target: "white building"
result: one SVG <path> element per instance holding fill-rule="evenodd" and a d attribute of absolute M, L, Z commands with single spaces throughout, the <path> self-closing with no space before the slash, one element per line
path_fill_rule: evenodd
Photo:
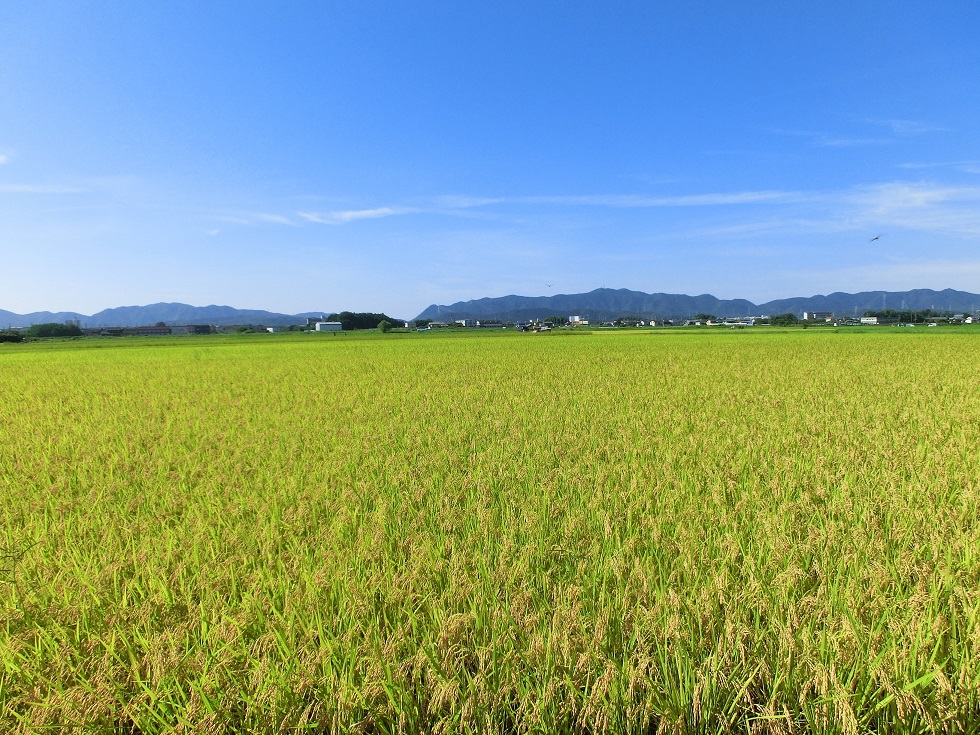
<path fill-rule="evenodd" d="M 315 323 L 315 331 L 319 332 L 330 331 L 342 331 L 342 322 L 335 322 L 319 321 Z"/>

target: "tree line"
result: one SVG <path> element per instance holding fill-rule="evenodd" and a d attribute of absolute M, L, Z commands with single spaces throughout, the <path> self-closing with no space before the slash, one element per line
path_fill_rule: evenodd
<path fill-rule="evenodd" d="M 9 342 L 21 341 L 25 338 L 70 337 L 82 336 L 83 332 L 79 326 L 75 324 L 49 323 L 35 324 L 29 327 L 18 334 L 7 332 L 0 334 L 0 341 Z"/>
<path fill-rule="evenodd" d="M 388 331 L 381 326 L 383 322 L 387 324 L 389 330 L 393 324 L 403 324 L 403 321 L 395 319 L 383 313 L 357 313 L 346 311 L 329 315 L 326 321 L 336 322 L 340 322 L 344 331 L 363 329 L 371 329 L 382 328 L 382 331 Z"/>

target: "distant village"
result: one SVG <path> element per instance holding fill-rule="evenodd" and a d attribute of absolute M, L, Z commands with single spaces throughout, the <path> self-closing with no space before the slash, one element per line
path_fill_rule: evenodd
<path fill-rule="evenodd" d="M 196 324 L 170 325 L 160 322 L 153 325 L 129 327 L 82 327 L 78 320 L 19 328 L 10 328 L 0 331 L 0 341 L 20 341 L 24 338 L 42 337 L 91 336 L 111 337 L 231 334 L 236 333 L 321 332 L 341 332 L 359 329 L 404 330 L 422 331 L 465 328 L 478 329 L 512 329 L 522 332 L 545 332 L 555 329 L 591 328 L 602 329 L 669 327 L 723 327 L 738 329 L 764 325 L 785 326 L 931 326 L 975 323 L 977 315 L 964 313 L 938 312 L 929 309 L 916 312 L 885 310 L 877 313 L 869 312 L 860 317 L 853 316 L 841 317 L 831 312 L 817 311 L 803 312 L 802 318 L 790 313 L 772 316 L 766 315 L 721 318 L 706 313 L 680 319 L 644 319 L 627 316 L 612 320 L 594 320 L 582 315 L 556 316 L 524 320 L 476 319 L 468 318 L 445 321 L 422 319 L 405 322 L 388 318 L 376 319 L 385 315 L 343 313 L 346 322 L 322 316 L 306 318 L 306 322 L 283 326 L 255 324 L 230 325 Z"/>
<path fill-rule="evenodd" d="M 644 319 L 625 317 L 613 320 L 592 320 L 580 315 L 518 321 L 463 319 L 447 321 L 419 320 L 411 325 L 418 329 L 441 329 L 459 327 L 482 328 L 515 328 L 520 331 L 539 331 L 565 327 L 589 327 L 606 328 L 695 326 L 742 328 L 760 325 L 776 325 L 787 326 L 798 324 L 805 326 L 816 325 L 849 326 L 907 325 L 924 324 L 928 325 L 973 323 L 977 317 L 967 314 L 939 313 L 930 311 L 901 313 L 888 310 L 881 314 L 870 313 L 861 317 L 838 317 L 831 312 L 817 311 L 803 312 L 802 318 L 790 313 L 772 316 L 767 315 L 734 317 L 718 317 L 706 314 L 699 314 L 687 319 Z"/>

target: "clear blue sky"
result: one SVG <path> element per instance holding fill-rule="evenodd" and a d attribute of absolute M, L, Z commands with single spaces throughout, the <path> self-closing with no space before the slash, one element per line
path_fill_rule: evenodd
<path fill-rule="evenodd" d="M 89 313 L 108 307 L 169 301 L 295 312 L 324 309 L 379 311 L 410 319 L 428 305 L 488 296 L 576 293 L 602 286 L 764 300 L 836 291 L 949 287 L 980 292 L 980 2 L 470 2 L 464 1 L 169 2 L 4 0 L 0 7 L 0 306 L 10 311 L 71 310 Z"/>

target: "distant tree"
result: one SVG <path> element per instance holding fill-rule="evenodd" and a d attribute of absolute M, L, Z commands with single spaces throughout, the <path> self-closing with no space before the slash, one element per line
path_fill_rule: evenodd
<path fill-rule="evenodd" d="M 26 336 L 36 338 L 81 336 L 82 332 L 79 326 L 72 324 L 48 323 L 31 325 L 26 331 Z"/>
<path fill-rule="evenodd" d="M 785 326 L 796 325 L 800 320 L 794 313 L 784 313 L 770 318 L 770 324 L 778 326 Z"/>
<path fill-rule="evenodd" d="M 167 326 L 165 322 L 163 321 L 159 321 L 155 323 L 156 328 L 157 327 L 165 327 Z"/>
<path fill-rule="evenodd" d="M 0 334 L 0 343 L 6 342 L 11 343 L 24 342 L 24 337 L 20 334 L 16 333 L 7 331 L 2 331 Z"/>
<path fill-rule="evenodd" d="M 392 327 L 391 321 L 383 320 L 378 323 L 377 327 L 379 331 L 383 333 L 387 333 L 391 331 Z"/>
<path fill-rule="evenodd" d="M 717 321 L 718 317 L 712 314 L 702 313 L 697 313 L 694 318 L 701 321 Z"/>
<path fill-rule="evenodd" d="M 552 324 L 558 326 L 565 325 L 567 322 L 567 317 L 558 315 L 553 315 L 545 318 L 544 321 Z"/>
<path fill-rule="evenodd" d="M 238 333 L 252 333 L 255 331 L 253 327 L 246 325 L 241 325 L 236 327 L 235 331 Z"/>
<path fill-rule="evenodd" d="M 419 319 L 415 321 L 416 328 L 423 328 L 427 327 L 430 322 L 431 324 L 432 319 Z"/>
<path fill-rule="evenodd" d="M 338 313 L 331 314 L 326 321 L 340 321 L 344 331 L 362 329 L 373 329 L 377 328 L 380 321 L 387 321 L 392 324 L 399 321 L 383 313 L 355 313 L 346 311 Z"/>

